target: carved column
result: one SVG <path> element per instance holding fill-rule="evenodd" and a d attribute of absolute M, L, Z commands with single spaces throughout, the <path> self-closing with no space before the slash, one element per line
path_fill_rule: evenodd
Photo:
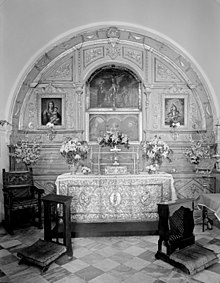
<path fill-rule="evenodd" d="M 83 88 L 83 84 L 81 83 L 77 83 L 73 86 L 75 87 L 75 92 L 77 96 L 77 118 L 78 130 L 82 130 L 83 128 L 83 123 L 82 123 L 83 118 L 82 111 L 82 100 Z"/>
<path fill-rule="evenodd" d="M 216 159 L 216 169 L 219 173 L 220 171 L 220 116 L 217 122 L 216 129 L 216 142 L 217 146 L 216 151 L 216 155 L 214 156 Z"/>
<path fill-rule="evenodd" d="M 145 115 L 144 114 L 145 118 L 143 125 L 143 130 L 146 131 L 146 129 L 148 126 L 149 120 L 148 122 L 149 114 L 149 107 L 150 99 L 150 95 L 152 91 L 152 87 L 154 86 L 151 85 L 143 84 L 143 90 L 145 97 L 145 104 L 144 102 L 143 108 Z"/>

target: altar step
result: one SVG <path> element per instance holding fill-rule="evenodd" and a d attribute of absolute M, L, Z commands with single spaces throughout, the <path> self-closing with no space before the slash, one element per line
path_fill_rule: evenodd
<path fill-rule="evenodd" d="M 107 222 L 99 223 L 71 223 L 71 234 L 73 238 L 84 237 L 91 237 L 112 236 L 133 236 L 150 235 L 154 235 L 158 234 L 158 221 L 151 221 L 145 222 L 140 222 Z M 59 238 L 62 234 L 62 224 L 59 224 L 58 231 Z M 54 227 L 53 232 L 55 237 L 56 226 Z"/>

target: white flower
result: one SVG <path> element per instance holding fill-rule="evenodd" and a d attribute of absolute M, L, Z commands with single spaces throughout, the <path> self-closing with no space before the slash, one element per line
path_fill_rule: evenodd
<path fill-rule="evenodd" d="M 28 165 L 33 164 L 34 164 L 38 161 L 40 154 L 40 146 L 35 140 L 33 141 L 24 140 L 17 142 L 17 144 L 15 145 L 15 149 L 14 153 L 10 154 L 11 156 L 15 157 L 15 158 L 18 163 L 23 162 Z"/>
<path fill-rule="evenodd" d="M 91 173 L 91 169 L 89 167 L 85 166 L 83 166 L 81 170 L 83 174 L 86 174 Z"/>
<path fill-rule="evenodd" d="M 169 159 L 167 160 L 171 161 L 169 154 L 173 152 L 172 151 L 166 143 L 159 137 L 155 136 L 152 140 L 148 141 L 145 141 L 141 142 L 141 144 L 143 152 L 143 157 L 147 158 L 146 159 L 151 161 L 151 164 L 155 164 L 156 163 L 161 165 L 163 159 Z"/>
<path fill-rule="evenodd" d="M 117 145 L 124 145 L 128 150 L 129 146 L 129 140 L 127 135 L 118 131 L 108 131 L 102 136 L 104 137 L 98 137 L 97 140 L 99 145 L 104 147 L 105 146 L 113 147 Z"/>
<path fill-rule="evenodd" d="M 61 146 L 60 151 L 61 155 L 65 158 L 67 163 L 70 164 L 78 163 L 82 160 L 86 159 L 87 158 L 87 154 L 89 150 L 89 149 L 88 145 L 86 141 L 80 141 L 77 139 L 75 139 L 67 138 L 63 143 Z"/>
<path fill-rule="evenodd" d="M 50 122 L 49 121 L 46 125 L 47 128 L 52 129 L 54 128 L 54 124 Z"/>

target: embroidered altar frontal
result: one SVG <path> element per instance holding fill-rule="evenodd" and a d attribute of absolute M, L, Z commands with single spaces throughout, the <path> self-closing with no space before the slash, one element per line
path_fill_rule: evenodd
<path fill-rule="evenodd" d="M 72 175 L 68 173 L 58 176 L 56 182 L 57 194 L 68 195 L 73 196 L 71 207 L 71 221 L 88 223 L 95 222 L 117 222 L 140 221 L 154 221 L 158 219 L 157 208 L 157 203 L 162 201 L 175 200 L 176 198 L 175 190 L 173 184 L 173 177 L 169 174 L 158 174 L 148 175 L 149 174 L 132 175 Z"/>

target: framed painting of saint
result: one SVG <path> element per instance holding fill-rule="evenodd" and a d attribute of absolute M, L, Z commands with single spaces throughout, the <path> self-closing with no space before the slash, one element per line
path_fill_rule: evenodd
<path fill-rule="evenodd" d="M 171 125 L 172 122 L 177 123 L 179 123 L 181 127 L 186 127 L 187 125 L 187 120 L 188 114 L 187 116 L 188 104 L 188 96 L 183 94 L 183 95 L 176 94 L 178 95 L 173 94 L 171 95 L 167 94 L 163 96 L 162 107 L 163 111 L 162 116 L 163 120 L 162 122 L 163 126 L 167 127 Z"/>
<path fill-rule="evenodd" d="M 51 122 L 50 123 L 54 124 L 54 126 L 59 128 L 59 127 L 63 128 L 65 125 L 65 120 L 64 115 L 65 111 L 64 106 L 65 108 L 65 94 L 47 94 L 43 93 L 45 94 L 38 94 L 38 120 L 39 128 L 45 128 L 47 124 L 47 123 Z"/>

